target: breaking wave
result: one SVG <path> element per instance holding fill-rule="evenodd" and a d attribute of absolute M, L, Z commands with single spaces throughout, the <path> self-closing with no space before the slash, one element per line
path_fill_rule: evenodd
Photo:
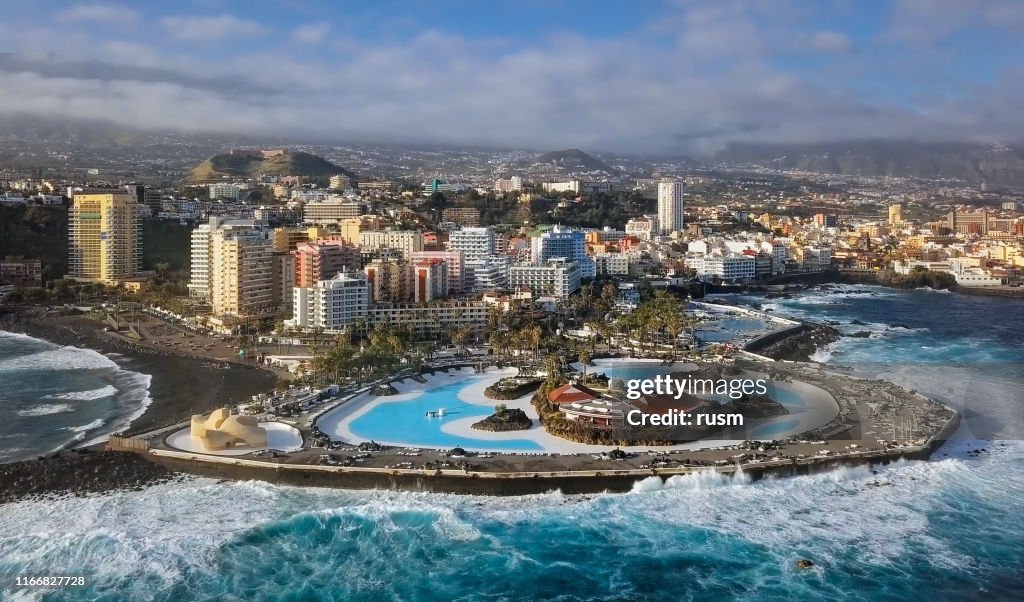
<path fill-rule="evenodd" d="M 65 404 L 42 404 L 29 409 L 20 410 L 15 413 L 19 416 L 30 417 L 44 416 L 74 411 L 71 405 Z"/>

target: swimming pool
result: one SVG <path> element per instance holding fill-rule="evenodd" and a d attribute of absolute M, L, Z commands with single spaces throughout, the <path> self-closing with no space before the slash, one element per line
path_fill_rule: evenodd
<path fill-rule="evenodd" d="M 697 336 L 703 342 L 717 343 L 731 341 L 738 343 L 741 339 L 748 339 L 755 335 L 763 334 L 775 328 L 769 321 L 756 318 L 724 318 L 709 322 L 697 329 Z"/>
<path fill-rule="evenodd" d="M 543 447 L 528 439 L 503 439 L 499 440 L 452 434 L 441 430 L 444 425 L 454 421 L 472 418 L 474 422 L 490 415 L 496 402 L 479 396 L 479 404 L 468 403 L 459 397 L 472 394 L 466 389 L 478 389 L 481 379 L 494 380 L 492 375 L 459 375 L 457 379 L 432 386 L 423 391 L 408 393 L 414 397 L 393 401 L 383 397 L 367 411 L 353 418 L 348 424 L 348 431 L 362 439 L 399 445 L 444 448 L 460 447 L 477 451 L 488 450 L 543 451 Z M 332 432 L 331 420 L 326 414 L 318 423 L 327 432 Z M 409 391 L 416 383 L 405 381 L 396 385 L 400 392 Z M 436 413 L 443 408 L 443 416 L 428 417 L 428 413 Z"/>
<path fill-rule="evenodd" d="M 730 438 L 759 440 L 782 438 L 820 426 L 830 420 L 838 412 L 838 408 L 824 407 L 817 403 L 809 405 L 808 398 L 801 393 L 800 386 L 789 383 L 767 380 L 767 396 L 785 407 L 790 412 L 786 415 L 751 420 L 746 426 L 746 431 L 741 426 L 730 432 Z M 677 372 L 685 372 L 693 366 L 684 362 L 678 362 L 672 365 L 664 365 L 659 361 L 624 360 L 620 359 L 600 360 L 593 362 L 597 365 L 588 369 L 591 374 L 603 373 L 611 378 L 629 379 L 652 379 L 659 375 L 667 375 Z M 726 404 L 729 400 L 725 395 L 699 395 Z M 760 378 L 750 373 L 738 378 Z"/>

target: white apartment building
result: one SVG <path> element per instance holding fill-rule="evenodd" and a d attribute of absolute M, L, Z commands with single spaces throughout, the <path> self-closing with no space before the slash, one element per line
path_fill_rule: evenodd
<path fill-rule="evenodd" d="M 593 256 L 597 276 L 625 276 L 629 274 L 629 267 L 630 263 L 628 255 L 623 253 L 600 253 Z"/>
<path fill-rule="evenodd" d="M 237 200 L 239 195 L 240 189 L 237 185 L 229 183 L 216 183 L 208 185 L 209 197 L 211 200 L 224 199 Z"/>
<path fill-rule="evenodd" d="M 562 258 L 578 264 L 582 278 L 591 278 L 595 276 L 595 268 L 594 261 L 587 255 L 586 250 L 585 234 L 581 231 L 564 230 L 556 226 L 551 232 L 547 232 L 531 239 L 531 261 L 537 265 L 543 265 L 552 259 Z"/>
<path fill-rule="evenodd" d="M 315 287 L 295 287 L 293 293 L 293 319 L 286 321 L 286 325 L 293 328 L 304 329 L 321 328 L 328 332 L 340 332 L 367 317 L 369 305 L 369 290 L 365 274 L 358 272 L 341 272 L 329 280 L 319 281 Z"/>
<path fill-rule="evenodd" d="M 740 254 L 724 255 L 713 254 L 709 255 L 699 255 L 685 258 L 686 267 L 696 270 L 697 275 L 705 277 L 716 277 L 728 282 L 746 282 L 754 279 L 756 272 L 756 264 L 754 255 Z"/>
<path fill-rule="evenodd" d="M 207 301 L 211 300 L 211 286 L 210 257 L 213 233 L 219 230 L 258 230 L 263 226 L 260 222 L 253 220 L 246 220 L 226 219 L 218 217 L 211 217 L 208 222 L 198 225 L 191 233 L 190 253 L 191 257 L 190 266 L 190 281 L 187 286 L 189 290 L 190 297 Z"/>
<path fill-rule="evenodd" d="M 395 249 L 401 252 L 404 259 L 408 260 L 413 252 L 423 251 L 423 238 L 421 233 L 417 231 L 406 231 L 388 230 L 386 231 L 363 231 L 359 233 L 359 247 L 364 251 L 371 251 L 383 248 Z"/>
<path fill-rule="evenodd" d="M 581 282 L 580 268 L 578 263 L 562 259 L 551 259 L 544 265 L 513 265 L 509 271 L 509 288 L 514 291 L 521 288 L 528 288 L 534 293 L 534 297 L 542 295 L 550 295 L 563 300 L 580 288 Z"/>
<path fill-rule="evenodd" d="M 565 182 L 547 182 L 542 184 L 542 190 L 546 192 L 552 192 L 556 193 L 563 192 L 569 192 L 580 193 L 582 185 L 582 181 L 576 179 Z"/>
<path fill-rule="evenodd" d="M 303 207 L 302 214 L 302 222 L 310 224 L 336 224 L 346 219 L 356 218 L 367 212 L 364 203 L 339 197 L 332 197 L 322 201 L 306 203 Z"/>
<path fill-rule="evenodd" d="M 450 232 L 448 245 L 449 249 L 455 251 L 461 251 L 466 262 L 480 260 L 495 254 L 494 232 L 488 227 L 469 227 Z"/>
<path fill-rule="evenodd" d="M 631 219 L 626 223 L 625 230 L 626 235 L 635 237 L 641 240 L 650 240 L 660 232 L 657 216 L 651 215 L 642 216 L 644 217 Z"/>
<path fill-rule="evenodd" d="M 497 290 L 504 290 L 508 288 L 508 278 L 512 260 L 507 256 L 493 256 L 467 263 L 466 272 L 466 291 L 476 293 Z"/>
<path fill-rule="evenodd" d="M 661 234 L 666 235 L 682 230 L 684 226 L 684 192 L 685 186 L 683 182 L 678 181 L 662 180 L 658 186 L 658 220 Z"/>
<path fill-rule="evenodd" d="M 771 253 L 772 257 L 772 269 L 774 274 L 783 274 L 786 270 L 786 262 L 788 259 L 788 250 L 785 244 L 780 241 L 773 241 Z"/>

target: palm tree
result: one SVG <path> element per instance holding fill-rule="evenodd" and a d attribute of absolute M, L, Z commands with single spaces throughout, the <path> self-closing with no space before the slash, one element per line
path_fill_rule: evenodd
<path fill-rule="evenodd" d="M 686 330 L 687 320 L 684 315 L 674 313 L 664 316 L 664 325 L 667 332 L 672 338 L 672 357 L 674 360 L 676 356 L 678 337 Z"/>
<path fill-rule="evenodd" d="M 589 351 L 585 348 L 580 350 L 578 357 L 578 360 L 582 367 L 582 384 L 586 385 L 587 379 L 587 368 L 591 360 L 591 355 Z"/>
<path fill-rule="evenodd" d="M 526 340 L 532 348 L 535 353 L 538 351 L 539 345 L 542 338 L 542 331 L 539 325 L 535 324 L 532 324 L 525 330 Z"/>
<path fill-rule="evenodd" d="M 562 376 L 561 368 L 562 358 L 555 354 L 549 354 L 545 356 L 544 362 L 545 370 L 547 374 L 547 381 L 549 386 L 555 386 Z"/>
<path fill-rule="evenodd" d="M 461 353 L 466 353 L 465 345 L 469 340 L 472 334 L 468 326 L 459 326 L 452 331 L 451 336 L 452 343 L 457 346 Z"/>

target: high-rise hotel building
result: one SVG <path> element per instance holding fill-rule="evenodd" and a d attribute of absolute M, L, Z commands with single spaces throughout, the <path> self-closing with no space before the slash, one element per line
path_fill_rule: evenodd
<path fill-rule="evenodd" d="M 294 279 L 294 268 L 289 275 L 278 278 L 288 282 L 282 283 L 275 280 L 275 258 L 270 232 L 265 230 L 262 223 L 252 220 L 230 220 L 215 217 L 193 230 L 191 237 L 191 278 L 188 288 L 192 297 L 210 302 L 214 316 L 265 316 L 276 312 L 281 301 L 281 289 L 287 286 L 289 292 Z M 290 264 L 292 259 L 290 255 L 284 255 Z"/>
<path fill-rule="evenodd" d="M 213 314 L 217 316 L 223 315 L 260 317 L 275 314 L 279 309 L 274 278 L 272 243 L 265 232 L 260 230 L 232 230 L 220 229 L 212 233 L 209 260 L 211 305 Z"/>
<path fill-rule="evenodd" d="M 142 225 L 139 213 L 140 206 L 136 197 L 124 189 L 86 189 L 73 195 L 69 212 L 69 264 L 68 277 L 78 280 L 97 281 L 107 283 L 117 283 L 140 278 L 142 268 Z"/>
<path fill-rule="evenodd" d="M 684 183 L 679 181 L 664 180 L 658 183 L 658 221 L 662 235 L 666 235 L 684 229 Z"/>

